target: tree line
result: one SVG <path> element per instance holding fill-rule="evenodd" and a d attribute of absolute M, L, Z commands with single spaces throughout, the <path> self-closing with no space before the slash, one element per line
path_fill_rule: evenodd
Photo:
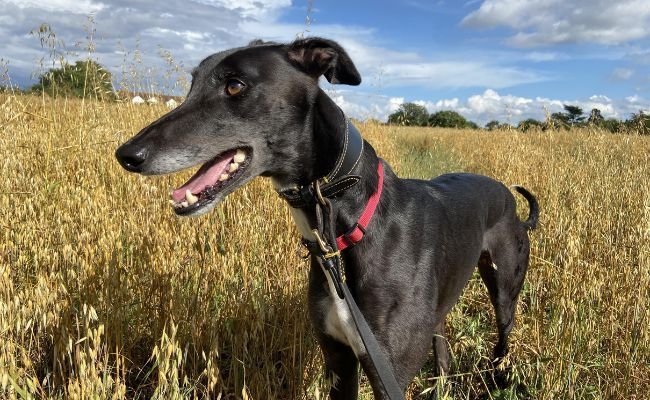
<path fill-rule="evenodd" d="M 489 121 L 484 128 L 488 130 L 503 129 L 519 130 L 524 132 L 532 130 L 549 130 L 568 129 L 576 127 L 596 126 L 613 133 L 634 133 L 646 135 L 650 135 L 650 115 L 641 111 L 633 114 L 625 121 L 612 118 L 605 119 L 599 109 L 593 108 L 587 116 L 581 107 L 573 105 L 563 105 L 564 111 L 550 114 L 544 122 L 531 118 L 520 121 L 516 126 L 506 123 L 502 123 L 496 120 Z M 430 115 L 424 106 L 413 103 L 403 103 L 396 112 L 389 115 L 387 123 L 395 125 L 412 126 L 424 126 L 467 129 L 481 129 L 477 124 L 465 118 L 457 112 L 450 110 L 438 111 Z"/>
<path fill-rule="evenodd" d="M 430 115 L 424 106 L 413 103 L 403 103 L 396 112 L 389 115 L 388 120 L 388 124 L 402 125 L 407 126 L 431 126 L 453 128 L 463 128 L 478 129 L 479 127 L 476 123 L 469 121 L 457 112 L 449 110 L 438 111 Z"/>
<path fill-rule="evenodd" d="M 65 97 L 94 98 L 100 100 L 113 100 L 118 97 L 113 87 L 111 73 L 94 60 L 79 60 L 72 64 L 65 63 L 59 68 L 54 68 L 40 75 L 37 83 L 24 92 L 31 93 L 45 93 L 52 97 Z M 593 108 L 587 116 L 581 107 L 573 105 L 563 105 L 564 111 L 550 114 L 544 122 L 531 118 L 520 121 L 516 126 L 494 120 L 487 123 L 484 128 L 488 130 L 503 129 L 515 129 L 520 131 L 569 129 L 575 127 L 596 126 L 613 133 L 633 133 L 650 135 L 650 115 L 641 111 L 633 114 L 625 121 L 613 118 L 605 119 L 599 109 Z M 430 114 L 424 106 L 413 103 L 403 103 L 396 112 L 389 115 L 388 124 L 408 126 L 425 126 L 464 129 L 482 129 L 475 123 L 468 120 L 456 111 L 444 110 Z"/>

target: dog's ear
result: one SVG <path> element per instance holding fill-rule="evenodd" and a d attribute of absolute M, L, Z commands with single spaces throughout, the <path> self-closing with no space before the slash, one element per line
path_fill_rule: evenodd
<path fill-rule="evenodd" d="M 336 84 L 338 83 L 352 85 L 357 85 L 361 83 L 361 79 L 360 75 L 351 59 L 342 47 L 337 43 L 330 40 L 319 38 L 307 38 L 297 40 L 289 45 L 288 54 L 289 60 L 309 75 L 317 79 L 320 75 L 324 75 L 330 83 Z"/>

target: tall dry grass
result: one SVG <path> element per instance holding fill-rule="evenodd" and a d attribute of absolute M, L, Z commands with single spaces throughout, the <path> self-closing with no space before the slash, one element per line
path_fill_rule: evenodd
<path fill-rule="evenodd" d="M 217 211 L 203 219 L 179 219 L 173 216 L 167 203 L 167 189 L 182 182 L 182 177 L 152 179 L 125 174 L 112 157 L 116 146 L 166 110 L 161 107 L 139 107 L 128 104 L 94 103 L 81 112 L 81 102 L 16 96 L 2 98 L 1 151 L 4 181 L 0 184 L 0 248 L 1 294 L 0 321 L 3 343 L 0 358 L 0 392 L 8 395 L 45 397 L 61 395 L 71 398 L 174 398 L 225 393 L 254 398 L 300 397 L 313 384 L 308 380 L 316 374 L 316 356 L 305 313 L 304 279 L 306 272 L 285 208 L 266 182 L 256 182 L 230 197 Z"/>
<path fill-rule="evenodd" d="M 167 205 L 167 189 L 184 181 L 182 176 L 155 178 L 126 174 L 112 158 L 115 147 L 165 111 L 163 107 L 5 95 L 0 98 L 0 156 L 3 178 L 0 190 L 0 398 L 236 398 L 249 399 L 324 398 L 320 356 L 307 320 L 305 290 L 307 269 L 287 208 L 276 196 L 267 181 L 258 180 L 234 193 L 210 215 L 197 219 L 177 219 Z M 512 337 L 511 372 L 514 385 L 507 391 L 489 391 L 484 366 L 496 337 L 488 299 L 479 279 L 474 277 L 448 320 L 448 335 L 454 358 L 452 375 L 439 385 L 426 367 L 411 386 L 412 398 L 426 397 L 434 390 L 443 398 L 644 398 L 650 389 L 649 301 L 650 273 L 650 220 L 648 138 L 584 131 L 526 134 L 385 127 L 370 124 L 360 126 L 363 133 L 403 175 L 426 177 L 445 171 L 461 169 L 489 174 L 509 184 L 523 184 L 537 195 L 542 206 L 541 226 L 532 236 L 532 261 Z M 363 398 L 371 398 L 365 385 Z"/>
<path fill-rule="evenodd" d="M 527 281 L 521 296 L 517 325 L 513 333 L 511 362 L 517 387 L 498 395 L 510 397 L 597 399 L 642 399 L 650 392 L 650 228 L 650 141 L 647 137 L 614 135 L 588 129 L 563 132 L 527 134 L 426 129 L 388 128 L 403 143 L 428 155 L 431 163 L 490 175 L 508 184 L 523 184 L 538 196 L 541 207 L 540 228 L 532 233 L 532 257 Z M 466 333 L 479 320 L 482 331 L 492 317 L 486 294 L 476 277 L 451 316 L 452 345 L 465 353 L 456 359 L 464 366 L 458 373 L 474 369 L 485 353 L 471 357 L 472 348 L 462 346 L 463 339 L 481 349 L 483 338 Z M 467 392 L 471 398 L 480 394 L 483 382 L 475 376 L 460 376 L 459 381 L 474 383 Z M 453 334 L 461 343 L 454 343 Z"/>

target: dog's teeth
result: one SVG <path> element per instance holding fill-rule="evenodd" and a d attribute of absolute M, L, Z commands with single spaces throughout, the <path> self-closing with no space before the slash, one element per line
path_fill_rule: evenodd
<path fill-rule="evenodd" d="M 189 205 L 191 205 L 197 203 L 199 199 L 198 198 L 197 196 L 193 195 L 189 189 L 187 189 L 185 193 L 185 197 Z"/>
<path fill-rule="evenodd" d="M 188 201 L 184 201 L 180 203 L 181 207 L 188 207 L 189 205 Z"/>
<path fill-rule="evenodd" d="M 239 163 L 235 162 L 234 162 L 229 165 L 229 172 L 235 172 L 239 167 Z"/>
<path fill-rule="evenodd" d="M 169 202 L 171 206 L 175 209 L 177 209 L 182 208 L 182 204 L 177 202 L 172 199 L 170 199 Z"/>
<path fill-rule="evenodd" d="M 224 173 L 220 175 L 219 181 L 224 181 L 228 179 L 229 177 L 230 176 L 226 173 Z"/>
<path fill-rule="evenodd" d="M 246 154 L 244 150 L 239 149 L 236 153 L 234 157 L 233 156 L 233 161 L 236 163 L 241 163 L 245 160 L 246 156 Z"/>

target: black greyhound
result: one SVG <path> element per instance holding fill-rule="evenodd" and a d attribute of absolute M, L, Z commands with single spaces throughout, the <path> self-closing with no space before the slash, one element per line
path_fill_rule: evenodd
<path fill-rule="evenodd" d="M 178 215 L 199 215 L 208 211 L 234 190 L 257 176 L 269 176 L 280 193 L 298 193 L 329 176 L 353 155 L 343 183 L 323 194 L 334 206 L 333 220 L 338 234 L 357 229 L 355 223 L 383 178 L 383 192 L 361 242 L 341 251 L 347 284 L 392 368 L 402 392 L 423 364 L 433 339 L 437 367 L 442 374 L 448 369 L 448 347 L 443 336 L 445 316 L 456 302 L 477 264 L 496 313 L 498 339 L 493 356 L 498 360 L 507 355 L 507 338 L 513 326 L 516 302 L 528 267 L 529 243 L 527 231 L 536 227 L 539 209 L 534 196 L 521 187 L 514 187 L 529 203 L 530 213 L 526 222 L 518 220 L 514 195 L 502 184 L 485 176 L 460 173 L 443 175 L 430 181 L 398 178 L 368 143 L 358 138 L 339 107 L 317 86 L 322 74 L 332 83 L 358 85 L 362 79 L 350 58 L 337 43 L 319 38 L 306 38 L 287 44 L 252 42 L 248 46 L 224 51 L 205 58 L 193 72 L 192 86 L 185 101 L 117 149 L 116 157 L 125 169 L 147 175 L 166 174 L 203 164 L 191 180 L 171 193 L 174 210 Z M 387 397 L 344 303 L 336 294 L 331 280 L 313 256 L 309 282 L 309 307 L 311 320 L 324 355 L 327 376 L 332 380 L 331 399 L 357 399 L 359 360 L 378 399 Z M 290 204 L 293 215 L 305 239 L 314 240 L 313 228 L 317 226 L 314 203 Z"/>

